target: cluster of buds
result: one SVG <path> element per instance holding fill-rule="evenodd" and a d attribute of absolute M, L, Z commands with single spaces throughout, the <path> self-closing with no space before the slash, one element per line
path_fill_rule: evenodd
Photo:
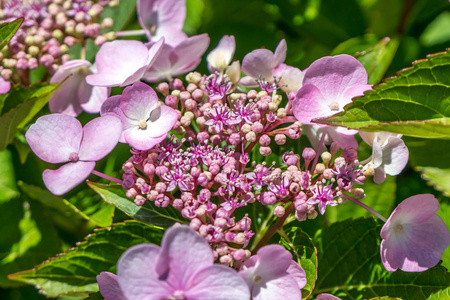
<path fill-rule="evenodd" d="M 3 68 L 1 75 L 5 80 L 27 85 L 29 81 L 28 71 L 33 70 L 40 66 L 45 67 L 51 76 L 61 65 L 70 60 L 68 53 L 70 47 L 79 42 L 84 45 L 87 39 L 94 39 L 97 45 L 102 45 L 109 38 L 108 34 L 101 33 L 102 29 L 111 28 L 113 24 L 112 18 L 106 18 L 101 21 L 101 14 L 105 5 L 116 6 L 119 1 L 109 0 L 94 0 L 90 1 L 70 0 L 30 0 L 26 1 L 8 0 L 3 2 L 0 11 L 0 21 L 9 22 L 19 18 L 24 18 L 23 24 L 0 55 Z"/>
<path fill-rule="evenodd" d="M 179 116 L 174 128 L 185 137 L 181 141 L 173 137 L 154 148 L 144 151 L 132 150 L 132 156 L 123 166 L 123 183 L 127 197 L 134 199 L 135 205 L 142 205 L 148 200 L 158 207 L 171 206 L 181 212 L 182 217 L 190 221 L 190 226 L 201 234 L 211 245 L 221 263 L 230 266 L 239 265 L 251 255 L 246 247 L 254 233 L 250 230 L 252 220 L 247 216 L 235 221 L 234 214 L 236 210 L 256 201 L 273 207 L 273 215 L 285 219 L 292 213 L 300 221 L 317 217 L 316 204 L 320 213 L 324 213 L 327 206 L 333 206 L 346 201 L 346 197 L 363 198 L 364 190 L 352 188 L 355 183 L 362 185 L 365 179 L 353 148 L 342 149 L 334 143 L 329 152 L 318 153 L 313 148 L 304 148 L 302 158 L 290 151 L 283 154 L 281 165 L 273 161 L 269 166 L 266 161 L 250 162 L 249 153 L 258 145 L 262 160 L 272 152 L 271 147 L 272 136 L 277 145 L 286 144 L 286 138 L 297 139 L 301 136 L 301 124 L 295 120 L 289 107 L 280 107 L 282 97 L 276 93 L 277 86 L 270 95 L 264 90 L 225 94 L 221 97 L 204 86 L 211 80 L 195 72 L 187 75 L 189 83 L 185 88 L 181 80 L 175 79 L 170 84 L 162 83 L 157 88 L 165 97 L 165 104 L 177 110 Z"/>

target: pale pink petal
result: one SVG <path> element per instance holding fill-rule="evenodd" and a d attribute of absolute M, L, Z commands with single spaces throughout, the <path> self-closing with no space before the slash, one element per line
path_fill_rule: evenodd
<path fill-rule="evenodd" d="M 127 299 L 135 299 L 156 300 L 169 298 L 167 297 L 171 295 L 171 288 L 164 279 L 160 280 L 159 276 L 155 271 L 155 265 L 161 250 L 161 248 L 152 244 L 141 244 L 132 247 L 125 251 L 119 260 L 117 266 L 117 270 L 118 280 L 122 290 Z"/>
<path fill-rule="evenodd" d="M 357 84 L 346 89 L 343 95 L 342 99 L 346 100 L 342 102 L 342 106 L 344 106 L 347 104 L 352 102 L 351 99 L 359 96 L 363 96 L 365 91 L 371 90 L 372 86 L 373 85 L 365 84 Z"/>
<path fill-rule="evenodd" d="M 126 142 L 124 135 L 124 131 L 131 128 L 139 126 L 138 125 L 138 121 L 134 121 L 134 122 L 125 116 L 120 108 L 120 102 L 122 97 L 121 95 L 117 95 L 109 98 L 102 104 L 100 111 L 101 116 L 110 115 L 112 114 L 120 119 L 122 123 L 122 133 L 120 139 L 119 137 L 119 142 L 123 143 L 127 143 Z"/>
<path fill-rule="evenodd" d="M 150 117 L 150 113 L 157 107 L 159 99 L 155 91 L 151 87 L 144 83 L 138 82 L 124 89 L 120 105 L 120 108 L 126 117 L 130 119 L 139 121 L 142 120 L 146 121 Z"/>
<path fill-rule="evenodd" d="M 45 184 L 49 191 L 56 195 L 60 195 L 64 194 L 69 191 L 82 182 L 86 179 L 95 167 L 95 162 L 90 162 L 78 161 L 74 163 L 70 162 L 62 166 L 56 170 L 50 170 L 48 169 L 43 172 L 43 179 Z"/>
<path fill-rule="evenodd" d="M 103 296 L 105 300 L 127 300 L 123 294 L 123 293 L 119 285 L 118 279 L 117 275 L 113 274 L 109 272 L 101 272 L 96 278 L 98 283 L 100 292 L 102 296 Z"/>
<path fill-rule="evenodd" d="M 145 45 L 148 47 L 148 60 L 146 63 L 146 71 L 155 63 L 159 56 L 163 48 L 165 41 L 166 41 L 164 37 L 160 37 L 156 42 L 152 42 Z"/>
<path fill-rule="evenodd" d="M 387 240 L 382 240 L 380 248 L 381 259 L 384 266 L 387 271 L 395 271 L 399 268 L 401 268 L 404 262 L 405 258 L 404 251 L 402 245 L 393 239 Z"/>
<path fill-rule="evenodd" d="M 373 132 L 364 132 L 360 131 L 359 134 L 363 140 L 363 141 L 367 143 L 368 145 L 373 146 L 373 143 L 376 137 L 377 133 Z"/>
<path fill-rule="evenodd" d="M 62 114 L 52 114 L 40 117 L 35 124 L 31 125 L 25 136 L 34 153 L 41 159 L 50 163 L 61 163 L 69 161 L 69 155 L 72 153 L 78 153 L 82 137 L 82 127 L 79 121 L 74 117 Z"/>
<path fill-rule="evenodd" d="M 110 88 L 106 87 L 101 87 L 95 86 L 91 88 L 90 92 L 87 84 L 81 86 L 79 92 L 83 94 L 80 97 L 81 108 L 85 111 L 89 113 L 99 113 L 101 107 L 104 102 L 108 97 L 110 93 Z M 89 90 L 89 95 L 88 93 Z"/>
<path fill-rule="evenodd" d="M 292 256 L 290 252 L 280 245 L 276 244 L 268 245 L 258 250 L 257 254 L 259 262 L 257 273 L 265 280 L 268 280 L 272 278 L 277 277 L 285 273 L 290 266 L 292 260 Z M 276 261 L 273 259 L 276 258 Z"/>
<path fill-rule="evenodd" d="M 239 80 L 239 84 L 248 87 L 258 87 L 258 84 L 254 78 L 250 76 L 245 76 Z"/>
<path fill-rule="evenodd" d="M 307 284 L 306 274 L 302 267 L 297 263 L 295 261 L 291 261 L 291 263 L 288 269 L 287 270 L 288 273 L 295 278 L 298 284 L 300 290 L 301 289 Z"/>
<path fill-rule="evenodd" d="M 144 80 L 150 82 L 156 82 L 160 80 L 169 79 L 172 75 L 172 67 L 170 57 L 172 52 L 174 48 L 170 45 L 164 44 L 160 53 L 155 61 L 146 72 L 143 77 Z"/>
<path fill-rule="evenodd" d="M 280 64 L 284 63 L 285 59 L 286 59 L 287 45 L 285 39 L 284 39 L 282 40 L 281 40 L 276 49 L 275 49 L 273 61 L 273 68 L 277 67 Z"/>
<path fill-rule="evenodd" d="M 337 297 L 330 294 L 322 293 L 324 294 L 319 294 L 316 298 L 316 300 L 341 300 L 341 299 Z"/>
<path fill-rule="evenodd" d="M 204 238 L 187 226 L 179 225 L 168 229 L 164 235 L 161 246 L 161 252 L 155 269 L 157 274 L 161 276 L 169 271 L 167 279 L 171 286 L 181 288 L 186 283 L 190 281 L 192 274 L 213 265 L 214 258 L 211 248 Z"/>
<path fill-rule="evenodd" d="M 292 105 L 293 107 L 293 113 L 297 120 L 304 124 L 312 124 L 312 119 L 320 118 L 329 116 L 333 114 L 327 102 L 329 102 L 324 97 L 319 89 L 313 85 L 309 84 L 307 85 L 303 85 L 301 89 L 297 93 Z"/>
<path fill-rule="evenodd" d="M 301 290 L 299 289 L 297 281 L 293 277 L 288 274 L 274 279 L 273 279 L 261 285 L 254 285 L 252 291 L 252 300 L 271 300 L 275 299 L 292 300 L 297 300 L 301 299 Z"/>
<path fill-rule="evenodd" d="M 71 75 L 84 75 L 83 77 L 88 74 L 93 73 L 88 69 L 92 66 L 90 62 L 85 60 L 78 59 L 76 60 L 71 60 L 61 65 L 52 77 L 50 81 L 50 83 L 57 83 L 61 82 Z M 77 74 L 77 73 L 81 73 L 82 74 Z"/>
<path fill-rule="evenodd" d="M 168 133 L 173 127 L 178 119 L 178 115 L 177 111 L 170 107 L 165 105 L 161 105 L 155 109 L 151 112 L 150 117 L 147 122 L 147 128 L 149 137 L 158 137 Z"/>
<path fill-rule="evenodd" d="M 268 81 L 273 81 L 272 69 L 276 66 L 273 66 L 274 54 L 270 51 L 266 49 L 258 49 L 253 51 L 245 56 L 242 62 L 242 71 L 247 75 L 257 79 L 261 76 L 264 79 Z"/>
<path fill-rule="evenodd" d="M 166 39 L 165 40 L 165 44 L 172 46 L 176 46 L 189 37 L 180 29 L 176 27 L 172 26 L 165 26 L 157 29 L 155 33 L 152 38 L 153 41 L 159 40 L 162 38 Z"/>
<path fill-rule="evenodd" d="M 375 169 L 375 173 L 373 179 L 375 183 L 380 184 L 384 182 L 386 178 L 386 173 L 383 167 L 379 166 L 381 167 L 379 167 Z"/>
<path fill-rule="evenodd" d="M 281 77 L 279 84 L 279 86 L 282 86 L 282 90 L 288 94 L 292 92 L 298 93 L 296 92 L 302 87 L 303 77 L 304 76 L 303 72 L 296 68 L 292 67 L 288 67 L 283 70 L 280 75 Z"/>
<path fill-rule="evenodd" d="M 175 47 L 172 53 L 170 58 L 173 63 L 172 67 L 173 71 L 192 63 L 192 61 L 196 60 L 202 56 L 208 47 L 210 40 L 208 34 L 202 34 L 200 35 L 193 36 L 183 41 Z"/>
<path fill-rule="evenodd" d="M 349 88 L 355 85 L 366 85 L 368 77 L 367 72 L 360 62 L 353 57 L 352 56 L 343 54 L 332 57 L 324 57 L 315 61 L 309 66 L 304 78 L 303 85 L 312 84 L 319 88 L 325 99 L 335 99 L 334 102 L 343 97 L 345 91 Z"/>
<path fill-rule="evenodd" d="M 189 281 L 185 284 L 191 288 L 185 293 L 186 299 L 204 299 L 227 300 L 233 299 L 234 300 L 248 300 L 250 297 L 250 292 L 248 287 L 244 280 L 239 276 L 237 272 L 230 268 L 220 265 L 213 265 L 206 268 L 197 273 L 192 273 Z"/>
<path fill-rule="evenodd" d="M 383 150 L 379 142 L 379 139 L 377 138 L 373 141 L 372 150 L 372 159 L 373 167 L 376 168 L 382 166 L 383 160 L 383 154 L 384 156 Z"/>
<path fill-rule="evenodd" d="M 407 147 L 401 138 L 393 136 L 388 138 L 387 144 L 385 146 L 383 150 L 383 161 L 384 169 L 387 174 L 394 176 L 399 174 L 403 170 L 406 165 L 408 161 L 409 156 L 409 152 Z"/>
<path fill-rule="evenodd" d="M 0 94 L 4 94 L 8 93 L 11 87 L 11 86 L 10 82 L 6 80 L 2 77 L 0 75 Z"/>
<path fill-rule="evenodd" d="M 75 117 L 79 115 L 83 110 L 80 104 L 79 89 L 84 83 L 85 78 L 75 74 L 71 75 L 69 74 L 67 79 L 56 92 L 52 96 L 49 101 L 49 106 L 50 112 L 55 113 L 62 113 L 71 116 Z M 92 88 L 93 87 L 88 86 L 88 90 L 84 91 L 89 94 Z"/>
<path fill-rule="evenodd" d="M 142 42 L 131 40 L 117 40 L 103 44 L 96 56 L 96 64 L 98 72 L 95 74 L 89 75 L 85 78 L 88 84 L 96 86 L 108 86 L 106 87 L 119 86 L 129 84 L 140 79 L 147 68 L 147 65 L 149 61 L 149 52 L 147 48 Z"/>
<path fill-rule="evenodd" d="M 122 132 L 122 123 L 119 118 L 111 115 L 107 115 L 105 116 L 99 117 L 92 120 L 85 125 L 83 129 L 83 136 L 80 147 L 79 155 L 79 159 L 85 161 L 98 161 L 111 152 L 117 144 Z"/>
<path fill-rule="evenodd" d="M 418 194 L 410 197 L 401 202 L 396 208 L 391 215 L 386 224 L 389 224 L 383 227 L 388 227 L 391 220 L 396 222 L 421 224 L 425 222 L 434 215 L 438 211 L 439 207 L 439 201 L 431 194 Z"/>
<path fill-rule="evenodd" d="M 150 29 L 157 24 L 157 15 L 155 12 L 155 2 L 157 2 L 157 0 L 138 0 L 137 3 L 137 12 L 138 20 L 142 28 L 146 33 L 147 36 L 149 40 L 151 40 L 151 36 Z"/>
<path fill-rule="evenodd" d="M 357 149 L 358 147 L 358 143 L 354 136 L 350 134 L 356 134 L 356 131 L 348 130 L 346 130 L 340 127 L 332 126 L 330 126 L 323 130 L 327 133 L 331 140 L 335 142 L 343 149 L 347 147 L 352 147 L 350 148 Z M 343 130 L 347 134 L 342 134 Z"/>
<path fill-rule="evenodd" d="M 150 137 L 147 132 L 141 130 L 136 126 L 135 128 L 131 128 L 123 132 L 124 139 L 130 146 L 138 150 L 144 151 L 152 148 L 166 139 L 167 133 L 161 136 L 157 137 Z"/>
<path fill-rule="evenodd" d="M 226 36 L 228 35 L 222 37 L 218 44 L 216 48 L 211 51 L 208 55 L 206 59 L 208 63 L 208 68 L 211 73 L 218 71 L 223 72 L 226 66 L 230 64 L 234 54 L 236 45 L 234 36 Z"/>

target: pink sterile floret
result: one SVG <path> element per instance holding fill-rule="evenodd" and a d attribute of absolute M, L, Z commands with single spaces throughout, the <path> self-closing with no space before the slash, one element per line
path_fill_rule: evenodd
<path fill-rule="evenodd" d="M 41 159 L 50 163 L 67 163 L 56 170 L 45 170 L 43 174 L 43 179 L 46 186 L 53 194 L 61 195 L 67 192 L 87 178 L 93 170 L 95 166 L 95 162 L 107 155 L 116 145 L 119 139 L 122 127 L 119 119 L 113 116 L 107 116 L 94 119 L 86 124 L 83 128 L 79 121 L 74 117 L 63 114 L 51 114 L 39 118 L 30 128 L 26 134 L 27 141 L 35 154 Z"/>
<path fill-rule="evenodd" d="M 306 284 L 306 273 L 297 263 L 293 261 L 291 253 L 280 245 L 267 245 L 258 250 L 257 254 L 249 258 L 243 265 L 239 273 L 246 282 L 250 289 L 253 300 L 274 299 L 294 300 L 301 299 L 301 290 Z"/>
<path fill-rule="evenodd" d="M 216 48 L 211 51 L 208 55 L 206 59 L 208 64 L 208 69 L 211 73 L 218 72 L 223 73 L 227 66 L 231 63 L 236 47 L 235 40 L 234 36 L 223 36 L 219 42 Z"/>
<path fill-rule="evenodd" d="M 157 59 L 151 66 L 143 76 L 143 79 L 149 82 L 156 82 L 162 80 L 170 80 L 174 77 L 184 74 L 196 68 L 201 61 L 201 57 L 208 47 L 210 40 L 208 34 L 203 34 L 199 35 L 193 36 L 183 40 L 175 46 L 167 44 L 163 45 L 161 53 L 158 55 Z"/>
<path fill-rule="evenodd" d="M 248 300 L 250 296 L 249 290 L 245 282 L 233 269 L 213 263 L 214 257 L 209 245 L 200 235 L 185 225 L 170 227 L 164 234 L 161 247 L 151 244 L 141 244 L 130 248 L 122 255 L 117 265 L 117 275 L 107 272 L 103 272 L 97 276 L 100 291 L 105 300 L 144 299 L 149 300 L 172 299 L 215 299 L 222 300 L 237 299 Z"/>
<path fill-rule="evenodd" d="M 92 86 L 86 83 L 86 76 L 95 73 L 95 69 L 88 60 L 72 60 L 62 65 L 56 72 L 51 79 L 50 83 L 58 83 L 64 81 L 62 85 L 52 97 L 49 101 L 49 108 L 52 113 L 62 113 L 74 116 L 79 115 L 83 110 L 90 113 L 98 113 L 103 102 L 106 100 L 110 93 L 109 87 Z"/>
<path fill-rule="evenodd" d="M 303 124 L 314 124 L 312 120 L 318 118 L 322 118 L 330 116 L 338 112 L 343 111 L 343 107 L 347 104 L 351 103 L 351 98 L 363 95 L 363 92 L 369 90 L 372 86 L 367 84 L 368 76 L 366 71 L 360 62 L 351 56 L 347 55 L 339 55 L 332 57 L 324 57 L 311 64 L 304 75 L 303 81 L 303 85 L 297 93 L 293 103 L 293 111 L 296 118 Z"/>
<path fill-rule="evenodd" d="M 182 31 L 186 15 L 186 0 L 138 0 L 137 5 L 137 11 L 139 23 L 144 30 L 149 40 L 154 41 L 158 40 L 162 37 L 166 38 L 164 43 L 174 46 L 187 38 L 186 34 Z"/>
<path fill-rule="evenodd" d="M 389 271 L 394 271 L 398 269 L 409 272 L 421 272 L 436 265 L 440 260 L 444 251 L 448 246 L 450 242 L 449 232 L 447 226 L 443 221 L 436 213 L 439 208 L 439 201 L 430 194 L 420 194 L 408 198 L 398 205 L 389 218 L 383 227 L 380 234 L 382 238 L 381 247 L 381 257 L 384 267 Z"/>
<path fill-rule="evenodd" d="M 123 131 L 121 136 L 119 142 L 127 143 L 132 147 L 138 150 L 148 150 L 164 140 L 178 119 L 178 114 L 176 110 L 159 102 L 159 100 L 154 90 L 146 84 L 139 82 L 125 88 L 122 95 L 112 96 L 105 101 L 101 108 L 101 115 L 115 115 L 122 121 Z"/>
<path fill-rule="evenodd" d="M 98 70 L 96 74 L 87 75 L 86 79 L 87 83 L 94 86 L 104 86 L 108 87 L 119 86 L 126 86 L 140 80 L 146 71 L 152 66 L 162 49 L 165 40 L 162 38 L 148 47 L 141 42 L 130 40 L 117 40 L 103 44 L 96 56 L 95 61 Z"/>

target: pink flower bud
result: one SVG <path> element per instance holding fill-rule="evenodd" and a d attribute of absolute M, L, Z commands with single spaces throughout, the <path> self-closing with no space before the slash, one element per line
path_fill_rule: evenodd
<path fill-rule="evenodd" d="M 162 96 L 168 96 L 169 94 L 169 87 L 168 83 L 164 82 L 159 84 L 158 83 L 157 89 L 156 87 L 157 91 L 158 91 L 162 94 L 164 95 Z"/>
<path fill-rule="evenodd" d="M 284 145 L 286 142 L 286 136 L 283 134 L 278 134 L 276 135 L 274 141 L 275 139 L 276 144 L 280 145 Z"/>
<path fill-rule="evenodd" d="M 137 195 L 135 199 L 134 198 L 134 202 L 137 206 L 141 206 L 144 205 L 144 204 L 146 200 L 146 198 L 141 195 Z"/>
<path fill-rule="evenodd" d="M 193 218 L 195 219 L 192 219 L 189 225 L 190 227 L 191 228 L 197 231 L 199 231 L 199 230 L 202 225 L 202 222 L 197 218 Z"/>
<path fill-rule="evenodd" d="M 316 155 L 316 153 L 314 149 L 308 147 L 304 149 L 302 153 L 302 156 L 306 161 L 310 161 L 314 159 Z"/>
<path fill-rule="evenodd" d="M 169 96 L 166 96 L 165 100 L 165 104 L 173 108 L 176 108 L 178 103 L 178 98 L 176 96 L 172 95 L 167 95 Z"/>
<path fill-rule="evenodd" d="M 170 88 L 173 90 L 180 90 L 180 91 L 184 90 L 183 82 L 180 79 L 176 78 L 177 79 L 173 79 L 170 83 Z"/>
<path fill-rule="evenodd" d="M 186 110 L 191 111 L 196 110 L 194 109 L 198 109 L 197 108 L 198 103 L 190 98 L 185 101 L 185 106 Z"/>
<path fill-rule="evenodd" d="M 251 224 L 252 222 L 250 218 L 248 217 L 243 217 L 238 223 L 237 221 L 237 226 L 238 226 L 240 230 L 247 231 L 249 231 L 251 228 Z"/>
<path fill-rule="evenodd" d="M 204 93 L 201 89 L 197 89 L 192 92 L 192 99 L 196 100 L 197 101 L 201 101 L 203 99 Z"/>
<path fill-rule="evenodd" d="M 247 240 L 245 234 L 243 233 L 237 233 L 239 234 L 235 234 L 237 235 L 235 236 L 233 241 L 237 244 L 244 244 L 246 241 Z"/>
<path fill-rule="evenodd" d="M 129 199 L 135 198 L 138 194 L 138 193 L 135 188 L 129 188 L 126 192 L 126 194 L 127 198 L 131 198 Z"/>
<path fill-rule="evenodd" d="M 260 196 L 259 201 L 264 205 L 271 205 L 277 202 L 277 200 L 276 196 L 273 192 L 269 191 L 267 191 L 260 194 Z"/>
<path fill-rule="evenodd" d="M 274 209 L 274 215 L 278 217 L 280 217 L 284 216 L 285 212 L 285 208 L 282 206 L 276 206 Z"/>
<path fill-rule="evenodd" d="M 256 99 L 258 92 L 255 90 L 250 90 L 247 94 L 247 98 L 250 99 Z"/>
<path fill-rule="evenodd" d="M 167 187 L 167 185 L 166 184 L 162 182 L 158 182 L 155 186 L 155 190 L 159 193 L 164 193 L 166 191 Z"/>
<path fill-rule="evenodd" d="M 251 130 L 257 134 L 262 132 L 264 128 L 264 127 L 260 122 L 256 122 L 252 124 L 251 129 Z"/>
<path fill-rule="evenodd" d="M 222 265 L 229 266 L 232 264 L 230 263 L 234 260 L 228 255 L 223 255 L 225 256 L 221 256 L 219 260 Z"/>
<path fill-rule="evenodd" d="M 157 207 L 166 207 L 168 206 L 170 202 L 170 198 L 167 196 L 163 194 L 159 194 L 156 198 L 155 202 L 154 202 Z"/>
<path fill-rule="evenodd" d="M 246 253 L 244 249 L 239 249 L 235 251 L 232 253 L 233 259 L 237 261 L 241 261 L 245 259 L 246 257 Z"/>
<path fill-rule="evenodd" d="M 263 156 L 269 156 L 272 152 L 271 148 L 269 147 L 267 147 L 261 146 L 259 150 L 260 154 Z"/>
<path fill-rule="evenodd" d="M 199 143 L 203 143 L 208 140 L 210 136 L 209 135 L 207 132 L 199 132 L 197 135 L 197 141 L 198 139 Z"/>
<path fill-rule="evenodd" d="M 28 62 L 26 58 L 19 58 L 16 63 L 16 67 L 17 69 L 26 70 L 28 67 Z"/>
<path fill-rule="evenodd" d="M 182 210 L 184 206 L 184 202 L 181 199 L 177 198 L 173 200 L 172 206 L 176 209 L 180 211 Z"/>
<path fill-rule="evenodd" d="M 148 192 L 147 199 L 151 201 L 155 201 L 158 195 L 159 195 L 157 191 L 153 190 L 152 191 L 151 190 L 149 194 Z"/>
<path fill-rule="evenodd" d="M 39 59 L 40 64 L 47 68 L 51 67 L 53 63 L 54 59 L 50 54 L 45 54 Z"/>

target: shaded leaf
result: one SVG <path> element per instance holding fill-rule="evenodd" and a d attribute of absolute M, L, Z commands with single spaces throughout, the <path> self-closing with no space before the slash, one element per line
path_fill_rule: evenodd
<path fill-rule="evenodd" d="M 335 125 L 366 131 L 388 131 L 417 137 L 450 139 L 450 51 L 430 55 L 427 59 L 418 61 L 410 68 L 399 72 L 397 77 L 388 79 L 383 83 L 374 87 L 372 91 L 367 91 L 363 97 L 354 98 L 352 103 L 346 106 L 344 111 L 328 118 L 316 119 L 315 122 L 324 124 Z"/>
<path fill-rule="evenodd" d="M 44 262 L 33 269 L 13 274 L 9 276 L 10 279 L 32 284 L 47 296 L 54 297 L 65 294 L 84 296 L 88 296 L 87 293 L 98 292 L 98 287 L 96 277 L 100 272 L 105 271 L 115 272 L 117 261 L 125 250 L 134 245 L 144 243 L 154 243 L 159 244 L 162 237 L 163 231 L 157 228 L 133 221 L 115 224 L 111 229 L 101 229 L 86 237 L 85 241 L 81 243 L 76 247 L 61 255 Z"/>
<path fill-rule="evenodd" d="M 383 223 L 372 218 L 361 218 L 336 223 L 319 231 L 314 239 L 318 250 L 318 279 L 313 294 L 331 293 L 339 297 L 354 299 L 363 299 L 386 296 L 407 299 L 425 299 L 433 293 L 446 288 L 450 285 L 450 274 L 440 264 L 426 271 L 417 273 L 399 271 L 389 272 L 385 270 L 381 262 L 379 246 L 380 240 L 379 233 Z"/>
<path fill-rule="evenodd" d="M 418 167 L 435 167 L 447 169 L 450 168 L 450 151 L 443 151 L 443 149 L 450 149 L 450 140 L 432 139 L 425 139 L 409 137 L 402 137 L 409 151 L 409 161 L 411 165 Z"/>
<path fill-rule="evenodd" d="M 302 290 L 302 298 L 306 298 L 310 296 L 314 288 L 317 277 L 317 250 L 314 245 L 313 242 L 309 236 L 299 228 L 293 227 L 288 229 L 285 233 L 281 235 L 280 244 L 282 245 L 293 254 L 293 259 L 305 270 L 307 282 L 305 286 Z"/>
<path fill-rule="evenodd" d="M 118 31 L 123 30 L 126 25 L 135 17 L 137 1 L 135 0 L 122 0 L 118 2 L 118 7 L 105 7 L 102 13 L 102 18 L 113 18 L 113 26 L 111 31 Z"/>
<path fill-rule="evenodd" d="M 15 173 L 13 164 L 11 158 L 12 160 L 11 154 L 9 150 L 0 151 L 0 169 L 2 173 L 2 176 L 0 176 L 0 204 L 5 201 L 7 201 L 19 195 L 15 180 Z"/>
<path fill-rule="evenodd" d="M 4 23 L 0 24 L 0 50 L 2 50 L 9 42 L 21 25 L 23 21 L 23 18 L 19 18 L 21 19 L 18 19 L 8 23 Z"/>
<path fill-rule="evenodd" d="M 119 185 L 105 185 L 87 181 L 88 185 L 103 198 L 104 201 L 115 206 L 134 219 L 144 223 L 157 226 L 168 227 L 172 225 L 176 222 L 183 223 L 187 223 L 186 219 L 183 219 L 178 211 L 171 206 L 163 208 L 157 207 L 152 203 L 148 203 L 151 201 L 146 201 L 143 206 L 138 206 L 130 199 L 125 196 L 125 190 Z"/>
<path fill-rule="evenodd" d="M 420 41 L 424 46 L 428 47 L 450 41 L 450 11 L 444 11 L 440 14 L 430 23 L 428 25 L 420 37 Z"/>
<path fill-rule="evenodd" d="M 39 84 L 24 90 L 22 87 L 17 87 L 11 90 L 4 102 L 2 106 L 0 120 L 0 141 L 0 151 L 6 148 L 6 147 L 13 139 L 17 131 L 22 128 L 38 113 L 60 86 L 60 84 L 43 85 Z"/>

